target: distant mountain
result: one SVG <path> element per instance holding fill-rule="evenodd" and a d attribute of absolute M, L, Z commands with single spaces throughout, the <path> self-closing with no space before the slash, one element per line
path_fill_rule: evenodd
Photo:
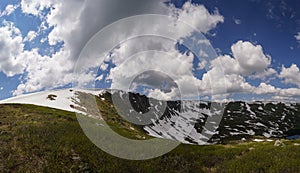
<path fill-rule="evenodd" d="M 244 102 L 240 101 L 225 103 L 218 103 L 190 100 L 191 101 L 185 100 L 181 101 L 166 101 L 166 108 L 161 117 L 157 120 L 153 121 L 151 125 L 144 126 L 144 130 L 152 136 L 160 137 L 177 140 L 186 143 L 200 144 L 211 143 L 225 143 L 230 140 L 253 139 L 256 137 L 271 138 L 285 138 L 292 135 L 299 135 L 300 129 L 300 104 L 296 103 L 268 102 Z M 143 105 L 148 104 L 149 100 L 153 103 L 153 100 L 135 93 L 126 93 L 122 91 L 113 93 L 114 97 L 121 95 L 123 100 L 129 99 L 132 106 L 137 112 L 145 112 L 149 111 L 149 108 L 143 108 Z M 132 110 L 127 111 L 128 116 Z M 157 102 L 161 103 L 164 101 L 159 101 Z"/>
<path fill-rule="evenodd" d="M 219 143 L 224 143 L 234 140 L 252 140 L 255 138 L 285 138 L 289 136 L 300 134 L 300 104 L 296 103 L 268 102 L 244 102 L 240 101 L 225 103 L 206 102 L 195 100 L 162 101 L 151 98 L 135 93 L 130 93 L 116 90 L 112 91 L 108 90 L 89 90 L 68 89 L 56 91 L 48 91 L 16 97 L 1 101 L 0 103 L 12 103 L 31 104 L 50 107 L 80 113 L 92 117 L 102 119 L 101 115 L 96 115 L 87 100 L 88 96 L 95 96 L 105 104 L 110 104 L 120 114 L 123 121 L 129 121 L 141 128 L 151 136 L 177 140 L 183 143 L 196 144 Z"/>

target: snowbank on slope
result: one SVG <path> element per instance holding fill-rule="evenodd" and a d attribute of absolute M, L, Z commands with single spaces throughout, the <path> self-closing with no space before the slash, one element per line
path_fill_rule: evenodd
<path fill-rule="evenodd" d="M 72 107 L 76 106 L 80 106 L 75 104 L 73 100 L 76 99 L 75 93 L 78 91 L 88 93 L 95 95 L 97 95 L 103 92 L 103 90 L 96 91 L 92 90 L 76 89 L 65 89 L 61 90 L 56 90 L 39 92 L 28 94 L 18 96 L 3 100 L 0 101 L 0 104 L 31 104 L 39 106 L 43 106 L 53 108 L 74 112 L 83 113 L 83 112 L 73 108 Z"/>

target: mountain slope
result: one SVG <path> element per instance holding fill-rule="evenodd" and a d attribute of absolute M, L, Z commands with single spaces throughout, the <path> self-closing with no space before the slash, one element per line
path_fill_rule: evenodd
<path fill-rule="evenodd" d="M 155 159 L 140 161 L 126 160 L 114 157 L 102 151 L 93 144 L 84 134 L 78 122 L 74 113 L 57 109 L 23 104 L 2 104 L 0 108 L 0 172 L 117 172 L 200 172 L 287 172 L 300 172 L 300 162 L 299 155 L 300 151 L 299 140 L 284 141 L 286 147 L 274 147 L 274 142 L 252 143 L 254 142 L 240 144 L 228 145 L 212 145 L 206 146 L 186 145 L 182 144 L 169 153 Z M 135 134 L 128 130 L 121 133 L 125 134 L 134 138 Z M 109 116 L 107 113 L 102 113 L 103 117 Z M 111 123 L 112 126 L 120 124 Z M 99 125 L 99 130 L 103 127 Z"/>
<path fill-rule="evenodd" d="M 267 138 L 284 138 L 293 134 L 299 134 L 300 124 L 300 105 L 296 103 L 273 103 L 255 102 L 251 103 L 241 102 L 232 102 L 224 104 L 224 111 L 219 125 L 215 129 L 215 131 L 209 131 L 204 129 L 205 122 L 210 115 L 210 111 L 209 111 L 203 107 L 208 107 L 209 103 L 205 103 L 198 101 L 182 101 L 181 104 L 186 108 L 176 113 L 170 118 L 164 118 L 145 128 L 145 130 L 156 136 L 161 134 L 165 137 L 172 138 L 182 141 L 183 139 L 189 143 L 201 144 L 201 137 L 202 137 L 208 134 L 213 135 L 209 142 L 218 142 L 222 143 L 231 140 L 239 140 L 243 138 L 250 139 L 256 136 L 261 136 Z M 167 132 L 164 127 L 173 125 L 172 131 Z M 183 135 L 181 136 L 175 134 L 177 134 Z"/>
<path fill-rule="evenodd" d="M 9 99 L 0 102 L 1 103 L 24 103 L 50 107 L 80 113 L 98 119 L 103 120 L 102 114 L 107 114 L 105 121 L 118 122 L 115 126 L 121 126 L 125 129 L 139 129 L 141 133 L 146 133 L 155 137 L 171 139 L 190 144 L 225 143 L 235 140 L 240 140 L 243 138 L 250 140 L 258 137 L 269 138 L 285 138 L 291 135 L 299 135 L 300 123 L 300 104 L 296 103 L 266 102 L 241 102 L 241 101 L 225 103 L 215 103 L 192 100 L 176 101 L 161 101 L 149 98 L 145 96 L 134 93 L 128 93 L 116 90 L 112 91 L 104 90 L 81 90 L 67 89 L 69 90 L 51 91 L 38 93 Z M 150 111 L 152 115 L 147 125 L 138 125 L 130 122 L 137 122 Z M 126 116 L 131 118 L 129 122 L 121 116 L 117 114 L 121 112 Z M 119 106 L 112 101 L 116 99 L 120 101 L 123 105 Z M 97 106 L 95 107 L 89 100 L 95 100 L 97 97 Z M 161 110 L 158 108 L 162 105 L 166 105 L 165 109 Z M 215 116 L 218 120 L 208 120 Z M 219 107 L 221 110 L 214 110 L 214 107 Z M 141 138 L 146 136 L 136 134 Z"/>

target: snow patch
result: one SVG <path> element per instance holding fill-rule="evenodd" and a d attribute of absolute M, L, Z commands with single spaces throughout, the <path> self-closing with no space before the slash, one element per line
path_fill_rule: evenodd
<path fill-rule="evenodd" d="M 104 92 L 106 90 L 94 90 L 78 89 L 74 89 L 70 88 L 72 89 L 55 90 L 49 91 L 45 91 L 28 94 L 26 94 L 18 96 L 3 100 L 0 101 L 0 104 L 30 104 L 58 109 L 85 114 L 87 114 L 74 108 L 75 107 L 82 107 L 74 102 L 80 102 L 80 100 L 76 97 L 75 93 L 79 91 L 79 92 L 90 93 L 88 94 L 98 95 Z M 56 95 L 55 99 L 50 99 L 48 98 L 52 95 Z M 86 110 L 85 108 L 82 109 Z"/>

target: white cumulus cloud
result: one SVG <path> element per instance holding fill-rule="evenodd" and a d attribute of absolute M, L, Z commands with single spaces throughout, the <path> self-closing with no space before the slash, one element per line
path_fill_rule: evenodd
<path fill-rule="evenodd" d="M 300 86 L 300 72 L 299 68 L 296 64 L 292 64 L 291 66 L 287 68 L 282 65 L 282 67 L 281 71 L 279 75 L 280 78 L 284 79 L 284 82 L 288 84 L 294 84 L 298 86 L 299 88 Z"/>
<path fill-rule="evenodd" d="M 277 72 L 273 69 L 268 67 L 271 65 L 271 57 L 263 52 L 262 46 L 260 45 L 254 45 L 251 43 L 247 41 L 242 41 L 240 40 L 231 46 L 231 49 L 233 56 L 232 58 L 230 55 L 224 55 L 220 56 L 211 62 L 213 67 L 215 64 L 216 66 L 216 62 L 221 62 L 224 73 L 229 74 L 237 74 L 241 75 L 248 76 L 252 75 L 252 77 L 257 78 L 263 78 L 267 76 L 271 76 Z"/>
<path fill-rule="evenodd" d="M 193 27 L 194 27 L 200 31 L 205 33 L 214 28 L 215 28 L 218 23 L 220 23 L 224 22 L 224 16 L 220 15 L 218 11 L 213 12 L 215 13 L 211 13 L 202 5 L 195 5 L 188 1 L 183 5 L 182 9 L 177 9 L 173 7 L 173 9 L 171 14 L 176 18 L 181 21 L 185 22 Z"/>
<path fill-rule="evenodd" d="M 1 60 L 0 66 L 0 70 L 8 76 L 14 76 L 14 75 L 23 73 L 25 66 L 24 62 L 23 64 L 23 59 L 19 56 L 22 52 L 24 46 L 22 36 L 20 30 L 14 26 L 13 25 L 13 24 L 8 22 L 4 22 L 4 26 L 0 28 L 0 62 Z"/>

